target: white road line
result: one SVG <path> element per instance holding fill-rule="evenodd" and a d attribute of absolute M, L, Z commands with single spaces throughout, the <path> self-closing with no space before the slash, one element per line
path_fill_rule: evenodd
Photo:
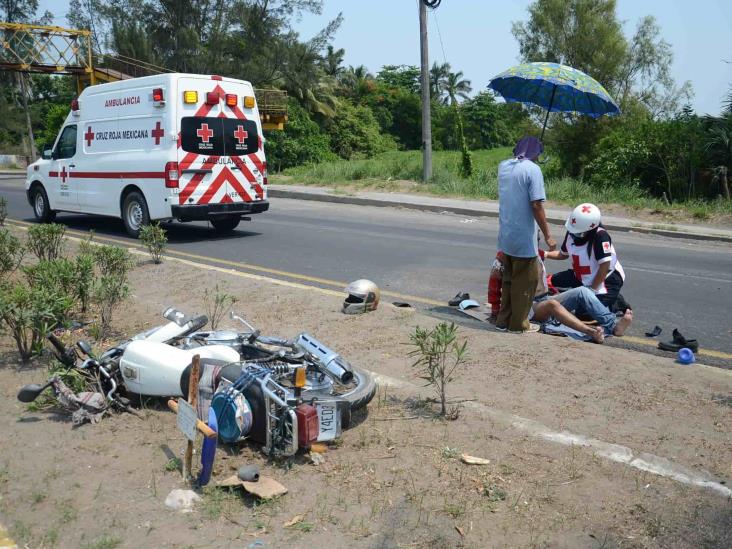
<path fill-rule="evenodd" d="M 715 479 L 707 473 L 694 470 L 659 456 L 643 452 L 635 454 L 632 449 L 618 444 L 608 443 L 597 439 L 571 433 L 566 431 L 558 432 L 536 421 L 493 409 L 479 402 L 469 400 L 464 405 L 496 421 L 525 432 L 532 436 L 567 446 L 579 446 L 587 448 L 599 457 L 674 480 L 683 484 L 710 489 L 728 498 L 732 498 L 732 490 Z M 420 392 L 420 387 L 405 381 L 374 373 L 377 383 L 414 392 Z"/>
<path fill-rule="evenodd" d="M 732 279 L 722 279 L 698 275 L 674 272 L 656 270 L 637 267 L 627 266 L 624 263 L 623 267 L 626 270 L 636 271 L 684 278 L 694 278 L 706 281 L 717 282 L 729 284 L 732 284 Z"/>

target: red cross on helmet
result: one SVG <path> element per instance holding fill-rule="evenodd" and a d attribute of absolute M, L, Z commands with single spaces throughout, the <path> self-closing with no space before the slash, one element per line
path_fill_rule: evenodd
<path fill-rule="evenodd" d="M 598 227 L 601 221 L 601 213 L 598 207 L 593 204 L 585 203 L 577 206 L 572 212 L 565 223 L 565 227 L 569 233 L 576 235 L 590 231 Z"/>

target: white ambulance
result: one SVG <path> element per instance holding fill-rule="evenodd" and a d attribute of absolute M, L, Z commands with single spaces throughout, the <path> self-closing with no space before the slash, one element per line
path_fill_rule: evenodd
<path fill-rule="evenodd" d="M 52 149 L 44 151 L 42 158 L 28 167 L 26 185 L 27 197 L 37 219 L 46 222 L 53 220 L 58 211 L 94 214 L 121 218 L 128 233 L 136 238 L 142 226 L 153 220 L 208 220 L 218 232 L 232 231 L 244 216 L 266 211 L 269 207 L 267 196 L 267 165 L 264 154 L 261 124 L 253 88 L 249 82 L 216 76 L 171 73 L 87 87 L 75 100 Z"/>

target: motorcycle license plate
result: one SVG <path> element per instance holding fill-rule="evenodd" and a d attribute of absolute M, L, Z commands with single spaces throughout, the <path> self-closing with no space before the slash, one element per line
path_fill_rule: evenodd
<path fill-rule="evenodd" d="M 328 441 L 333 440 L 341 435 L 340 416 L 337 404 L 334 400 L 333 402 L 316 402 L 315 405 L 319 421 L 319 430 L 318 441 Z"/>

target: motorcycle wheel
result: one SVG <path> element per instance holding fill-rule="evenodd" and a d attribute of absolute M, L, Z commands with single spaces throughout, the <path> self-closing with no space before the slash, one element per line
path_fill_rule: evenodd
<path fill-rule="evenodd" d="M 342 391 L 336 391 L 335 395 L 348 401 L 350 405 L 350 410 L 355 411 L 364 407 L 372 400 L 376 392 L 376 384 L 372 374 L 364 370 L 354 367 L 353 372 L 354 376 L 352 381 L 342 388 Z M 332 396 L 331 394 L 318 391 L 307 391 L 302 394 L 305 398 L 318 396 L 322 395 L 323 397 Z"/>

